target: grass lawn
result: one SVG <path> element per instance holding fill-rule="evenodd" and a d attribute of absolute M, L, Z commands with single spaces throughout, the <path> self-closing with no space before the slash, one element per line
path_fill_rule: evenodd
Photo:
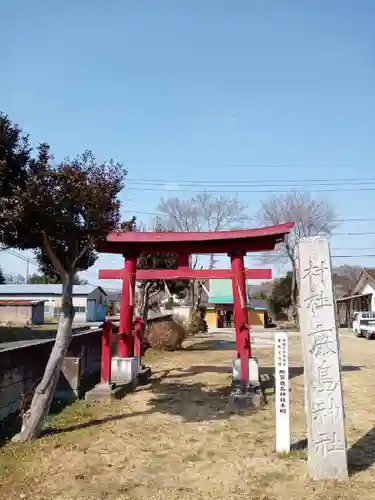
<path fill-rule="evenodd" d="M 351 476 L 348 482 L 340 484 L 333 481 L 314 483 L 307 478 L 306 452 L 302 450 L 279 457 L 275 451 L 275 414 L 273 390 L 269 389 L 267 406 L 260 411 L 246 415 L 229 415 L 226 405 L 230 380 L 231 343 L 219 346 L 214 338 L 209 337 L 200 344 L 194 344 L 184 351 L 154 355 L 151 360 L 154 376 L 151 384 L 115 403 L 90 406 L 77 402 L 49 420 L 46 425 L 55 431 L 32 444 L 20 445 L 6 444 L 0 451 L 0 498 L 9 500 L 23 498 L 36 500 L 57 498 L 62 500 L 141 499 L 195 499 L 215 500 L 250 499 L 375 499 L 375 434 L 372 430 L 374 423 L 374 370 L 375 342 L 352 338 L 343 338 L 341 342 L 349 454 Z M 292 442 L 297 443 L 306 438 L 302 365 L 298 335 L 293 335 L 290 341 Z M 271 371 L 273 363 L 273 349 L 259 347 L 255 351 L 263 371 Z"/>

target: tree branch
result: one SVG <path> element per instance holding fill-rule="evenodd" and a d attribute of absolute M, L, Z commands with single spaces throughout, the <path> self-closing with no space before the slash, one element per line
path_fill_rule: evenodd
<path fill-rule="evenodd" d="M 78 262 L 84 254 L 89 248 L 92 243 L 92 239 L 90 238 L 89 238 L 87 243 L 83 245 L 82 249 L 81 250 L 75 258 L 73 259 L 72 264 L 72 270 L 74 271 L 76 266 Z"/>
<path fill-rule="evenodd" d="M 50 259 L 53 266 L 60 276 L 64 282 L 65 278 L 66 271 L 57 257 L 53 251 L 48 239 L 47 235 L 45 231 L 42 231 L 42 242 L 46 253 Z"/>

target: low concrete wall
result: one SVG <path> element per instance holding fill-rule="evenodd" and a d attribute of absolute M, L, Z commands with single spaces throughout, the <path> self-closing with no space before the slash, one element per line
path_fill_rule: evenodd
<path fill-rule="evenodd" d="M 21 393 L 30 399 L 43 374 L 54 343 L 54 338 L 37 342 L 33 342 L 26 346 L 10 347 L 0 351 L 0 422 L 19 410 Z M 101 351 L 101 329 L 74 334 L 73 338 L 65 359 L 56 394 L 57 398 L 73 399 L 79 395 L 84 381 L 92 378 L 94 384 L 100 377 Z"/>

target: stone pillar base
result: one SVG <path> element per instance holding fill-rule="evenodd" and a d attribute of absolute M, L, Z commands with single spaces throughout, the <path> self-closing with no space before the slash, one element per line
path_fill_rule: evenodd
<path fill-rule="evenodd" d="M 97 384 L 96 386 L 85 394 L 85 399 L 87 402 L 102 401 L 110 401 L 114 399 L 118 399 L 126 392 L 130 392 L 126 390 L 126 385 L 117 386 L 114 384 Z"/>
<path fill-rule="evenodd" d="M 151 369 L 150 367 L 142 366 L 139 371 L 138 375 L 137 376 L 137 385 L 146 385 L 149 381 L 151 377 L 152 373 Z"/>
<path fill-rule="evenodd" d="M 124 358 L 118 357 L 112 357 L 111 370 L 111 381 L 118 384 L 128 383 L 132 382 L 136 383 L 136 381 L 139 371 L 139 362 L 137 357 Z"/>
<path fill-rule="evenodd" d="M 244 383 L 241 379 L 241 366 L 240 359 L 237 358 L 233 360 L 232 385 L 232 392 L 228 401 L 228 411 L 231 413 L 238 413 L 245 410 L 252 410 L 257 409 L 262 406 L 265 402 L 260 385 L 259 368 L 257 358 L 254 357 L 249 359 L 249 380 Z"/>
<path fill-rule="evenodd" d="M 258 409 L 265 403 L 263 395 L 260 387 L 250 386 L 234 389 L 230 395 L 228 402 L 227 409 L 230 413 L 239 413 L 246 410 L 254 410 Z"/>
<path fill-rule="evenodd" d="M 249 379 L 246 385 L 250 387 L 254 387 L 256 388 L 260 387 L 260 382 L 258 361 L 256 357 L 249 358 Z M 243 385 L 241 378 L 241 363 L 239 358 L 233 359 L 232 380 L 232 386 L 234 389 L 241 388 Z"/>
<path fill-rule="evenodd" d="M 123 378 L 124 373 L 120 372 L 120 378 L 123 380 L 118 380 L 115 384 L 113 381 L 109 384 L 98 384 L 92 389 L 85 394 L 85 400 L 89 402 L 98 401 L 109 401 L 115 399 L 119 399 L 127 393 L 131 392 L 137 388 L 138 386 L 145 385 L 149 382 L 152 374 L 150 367 L 142 366 L 136 375 L 131 378 L 129 377 L 127 381 L 125 380 L 126 372 Z M 122 364 L 127 368 L 127 363 L 130 367 L 132 358 L 117 358 L 126 362 Z M 137 361 L 137 367 L 138 365 L 138 359 Z"/>

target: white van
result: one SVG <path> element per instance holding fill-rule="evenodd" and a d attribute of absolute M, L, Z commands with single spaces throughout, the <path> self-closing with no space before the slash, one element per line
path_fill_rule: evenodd
<path fill-rule="evenodd" d="M 355 312 L 353 319 L 352 329 L 356 336 L 359 337 L 363 336 L 368 340 L 375 336 L 375 312 Z"/>

